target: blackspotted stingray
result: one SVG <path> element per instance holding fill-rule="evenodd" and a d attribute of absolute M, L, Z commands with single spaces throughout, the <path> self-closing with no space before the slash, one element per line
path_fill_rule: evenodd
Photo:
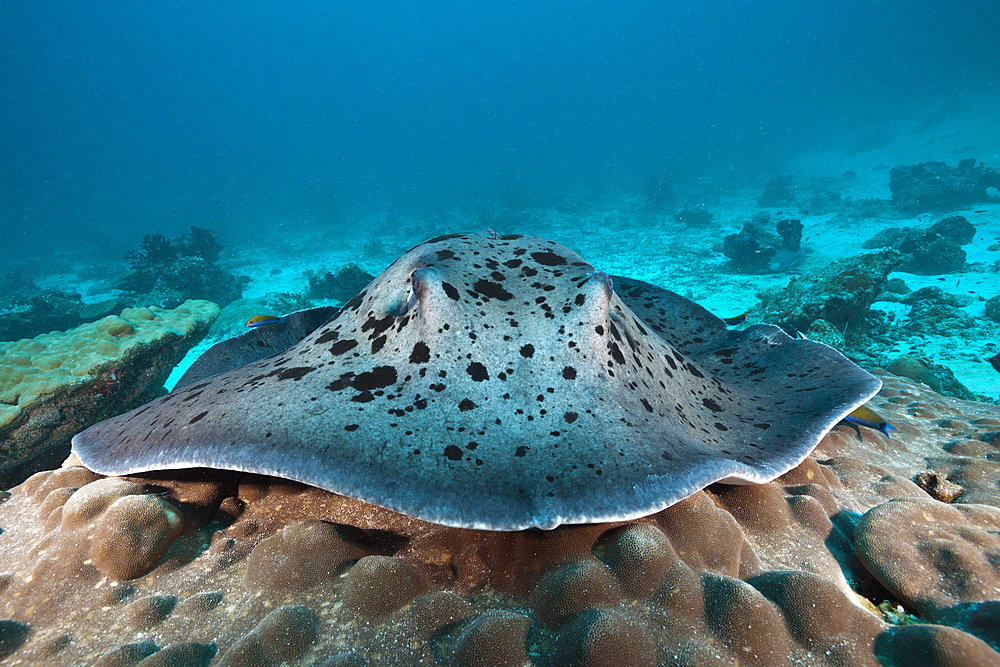
<path fill-rule="evenodd" d="M 447 526 L 502 530 L 626 520 L 656 512 L 713 483 L 765 483 L 798 465 L 833 425 L 876 393 L 881 383 L 827 345 L 791 338 L 775 326 L 759 324 L 738 332 L 695 303 L 649 284 L 602 274 L 570 249 L 540 237 L 467 233 L 436 237 L 408 251 L 330 318 L 298 342 L 270 356 L 189 384 L 140 408 L 90 427 L 73 439 L 73 450 L 86 467 L 108 476 L 198 466 L 286 477 Z"/>

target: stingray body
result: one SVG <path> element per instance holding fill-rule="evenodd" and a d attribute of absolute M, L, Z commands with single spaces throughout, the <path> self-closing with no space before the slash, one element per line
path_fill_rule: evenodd
<path fill-rule="evenodd" d="M 658 511 L 714 482 L 759 483 L 770 481 L 800 463 L 833 425 L 876 393 L 881 383 L 828 346 L 812 341 L 791 339 L 775 326 L 756 325 L 738 332 L 688 299 L 637 281 L 607 277 L 566 247 L 539 237 L 459 234 L 435 238 L 408 251 L 321 326 L 284 351 L 188 385 L 133 411 L 95 425 L 74 438 L 73 450 L 87 467 L 108 475 L 193 467 L 241 470 L 297 480 L 433 522 L 450 526 L 501 530 L 626 520 Z"/>

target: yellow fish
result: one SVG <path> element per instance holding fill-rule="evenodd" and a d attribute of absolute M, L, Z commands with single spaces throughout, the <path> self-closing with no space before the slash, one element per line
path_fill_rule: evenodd
<path fill-rule="evenodd" d="M 271 315 L 258 315 L 248 320 L 245 325 L 247 327 L 255 327 L 280 323 L 284 322 L 284 318 Z"/>
<path fill-rule="evenodd" d="M 895 427 L 885 420 L 875 412 L 866 406 L 862 406 L 853 411 L 841 420 L 854 424 L 868 427 L 879 431 L 888 436 L 890 430 L 897 430 Z"/>

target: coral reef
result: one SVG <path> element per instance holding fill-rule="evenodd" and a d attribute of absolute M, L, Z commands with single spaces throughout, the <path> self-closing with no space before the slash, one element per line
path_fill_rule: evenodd
<path fill-rule="evenodd" d="M 318 276 L 309 276 L 309 297 L 316 299 L 331 299 L 344 303 L 351 299 L 373 280 L 374 276 L 368 273 L 352 262 L 335 272 L 326 272 Z"/>
<path fill-rule="evenodd" d="M 704 206 L 696 206 L 692 207 L 682 208 L 674 212 L 674 219 L 679 223 L 683 224 L 688 227 L 706 227 L 710 225 L 714 217 L 710 211 Z"/>
<path fill-rule="evenodd" d="M 987 300 L 985 304 L 985 316 L 989 319 L 995 322 L 1000 322 L 1000 294 Z"/>
<path fill-rule="evenodd" d="M 948 216 L 926 229 L 916 229 L 908 227 L 896 227 L 883 230 L 865 242 L 862 247 L 869 248 L 892 247 L 908 256 L 900 266 L 898 270 L 921 275 L 937 275 L 959 270 L 965 266 L 966 254 L 960 246 L 971 242 L 975 234 L 975 227 L 963 216 Z"/>
<path fill-rule="evenodd" d="M 125 256 L 130 262 L 130 271 L 118 281 L 117 287 L 128 293 L 133 305 L 154 305 L 163 306 L 180 303 L 189 299 L 210 300 L 223 306 L 242 297 L 242 284 L 240 279 L 226 272 L 215 264 L 222 250 L 215 233 L 192 225 L 190 232 L 172 240 L 157 234 L 146 235 L 140 245 L 140 250 L 130 252 Z"/>
<path fill-rule="evenodd" d="M 161 393 L 167 376 L 188 350 L 202 338 L 219 311 L 212 303 L 191 301 L 176 309 L 167 311 L 155 307 L 124 310 L 120 316 L 109 316 L 69 331 L 44 334 L 35 338 L 0 344 L 0 486 L 7 487 L 20 482 L 40 467 L 55 465 L 69 454 L 69 437 L 88 425 L 145 403 Z"/>
<path fill-rule="evenodd" d="M 910 309 L 904 328 L 911 331 L 924 333 L 956 335 L 972 328 L 975 324 L 975 319 L 970 315 L 960 308 L 946 304 L 937 304 L 926 301 L 918 301 Z"/>
<path fill-rule="evenodd" d="M 85 305 L 80 294 L 53 289 L 42 289 L 23 275 L 10 272 L 0 277 L 0 341 L 12 341 L 31 337 L 51 331 L 69 329 L 86 322 L 91 322 L 118 311 L 126 306 L 115 299 Z"/>
<path fill-rule="evenodd" d="M 31 337 L 46 332 L 71 328 L 81 324 L 81 311 L 86 307 L 79 294 L 50 289 L 38 290 L 12 298 L 8 305 L 0 309 L 0 340 L 10 341 Z"/>
<path fill-rule="evenodd" d="M 987 191 L 989 187 L 1000 188 L 1000 172 L 977 162 L 974 158 L 960 160 L 956 167 L 950 167 L 944 162 L 933 161 L 907 166 L 896 166 L 890 170 L 890 187 L 893 203 L 898 209 L 912 213 L 927 211 L 955 209 L 990 200 Z"/>
<path fill-rule="evenodd" d="M 131 665 L 145 658 L 163 664 L 271 665 L 523 665 L 538 666 L 628 665 L 841 665 L 918 664 L 930 666 L 1000 664 L 996 616 L 1000 599 L 1000 487 L 1000 463 L 991 459 L 1000 416 L 998 407 L 943 398 L 921 385 L 885 374 L 885 389 L 872 405 L 899 429 L 891 440 L 876 431 L 845 425 L 834 428 L 805 462 L 771 484 L 744 486 L 714 485 L 652 516 L 633 522 L 507 533 L 443 528 L 317 489 L 271 478 L 209 471 L 179 472 L 132 478 L 102 478 L 74 464 L 32 476 L 0 506 L 0 545 L 6 556 L 0 612 L 8 625 L 6 652 L 12 663 Z M 936 501 L 911 480 L 930 471 L 965 488 L 952 505 Z"/>
<path fill-rule="evenodd" d="M 808 331 L 815 321 L 824 320 L 848 337 L 848 325 L 857 322 L 866 315 L 870 306 L 884 291 L 888 275 L 903 259 L 899 252 L 887 249 L 876 253 L 870 253 L 834 262 L 824 269 L 807 278 L 793 277 L 783 290 L 759 294 L 762 302 L 752 313 L 755 318 L 777 324 L 791 333 Z"/>
<path fill-rule="evenodd" d="M 795 202 L 796 198 L 793 186 L 793 177 L 790 175 L 776 175 L 766 183 L 762 192 L 757 198 L 757 205 L 765 207 L 771 207 L 791 204 Z"/>
<path fill-rule="evenodd" d="M 977 396 L 957 380 L 953 372 L 945 366 L 934 363 L 928 359 L 912 355 L 903 355 L 892 361 L 887 367 L 889 371 L 899 376 L 913 379 L 926 385 L 941 395 L 959 398 L 966 400 L 977 400 Z"/>
<path fill-rule="evenodd" d="M 784 219 L 776 222 L 774 233 L 764 228 L 769 222 L 770 216 L 765 213 L 758 213 L 752 220 L 745 223 L 739 233 L 726 236 L 723 241 L 722 252 L 730 259 L 730 268 L 743 273 L 758 273 L 784 271 L 802 260 L 801 241 L 803 226 L 800 220 Z"/>

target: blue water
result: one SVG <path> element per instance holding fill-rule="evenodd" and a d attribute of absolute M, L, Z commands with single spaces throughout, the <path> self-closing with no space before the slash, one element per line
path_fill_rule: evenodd
<path fill-rule="evenodd" d="M 146 231 L 175 236 L 194 224 L 221 229 L 286 220 L 344 222 L 355 212 L 505 198 L 523 205 L 544 204 L 570 191 L 635 192 L 652 173 L 693 178 L 725 172 L 745 176 L 766 171 L 790 153 L 877 136 L 885 125 L 914 107 L 951 101 L 997 81 L 999 20 L 993 0 L 962 1 L 730 2 L 435 1 L 370 3 L 287 0 L 200 2 L 9 0 L 0 5 L 0 228 L 8 253 L 47 253 L 90 246 L 97 252 L 122 252 Z"/>

